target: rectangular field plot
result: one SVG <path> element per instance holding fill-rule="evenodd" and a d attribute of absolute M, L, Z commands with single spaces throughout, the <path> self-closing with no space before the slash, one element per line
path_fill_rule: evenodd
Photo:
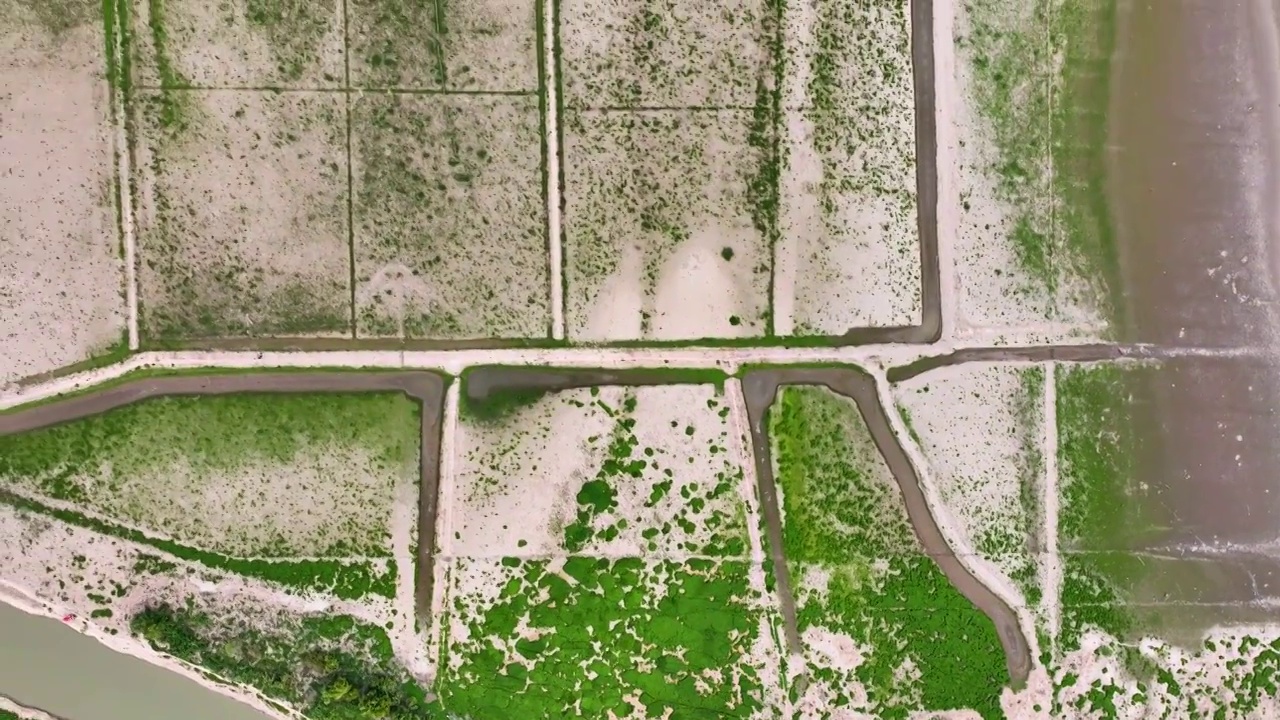
<path fill-rule="evenodd" d="M 370 95 L 355 101 L 352 112 L 357 328 L 362 336 L 437 338 L 531 337 L 547 335 L 550 319 L 545 207 L 542 191 L 540 120 L 537 98 Z"/>
<path fill-rule="evenodd" d="M 205 0 L 122 0 L 133 26 L 129 39 L 133 49 L 135 82 L 148 87 L 340 87 L 344 81 L 343 0 L 224 0 L 216 3 Z"/>
<path fill-rule="evenodd" d="M 280 93 L 249 91 L 168 91 L 138 92 L 135 109 L 139 129 L 136 172 L 139 197 L 136 206 L 142 328 L 149 339 L 227 336 L 325 335 L 350 332 L 350 279 L 344 105 L 340 94 L 300 92 Z"/>
<path fill-rule="evenodd" d="M 351 81 L 356 86 L 425 89 L 502 91 L 500 92 L 531 91 L 538 89 L 537 16 L 539 0 L 478 0 L 470 2 L 422 2 L 418 0 L 351 0 L 349 4 Z"/>
<path fill-rule="evenodd" d="M 150 399 L 60 426 L 0 438 L 0 479 L 6 488 L 46 503 L 60 503 L 98 518 L 194 548 L 227 556 L 263 558 L 391 557 L 390 521 L 398 493 L 417 484 L 419 431 L 417 405 L 401 395 L 358 395 L 236 396 Z"/>
<path fill-rule="evenodd" d="M 773 11 L 765 0 L 733 0 L 715 3 L 686 0 L 564 0 L 559 4 L 564 103 L 571 108 L 642 107 L 752 107 L 757 103 L 760 83 L 768 81 L 772 72 Z"/>
<path fill-rule="evenodd" d="M 769 172 L 767 153 L 752 140 L 753 113 L 749 111 L 575 112 L 566 119 L 564 140 L 566 323 L 571 340 L 682 339 L 762 336 L 767 324 L 770 251 L 762 223 L 762 200 L 755 191 L 761 174 Z"/>
<path fill-rule="evenodd" d="M 709 384 L 642 388 L 605 387 L 558 392 L 508 405 L 502 415 L 483 407 L 464 407 L 455 452 L 456 476 L 442 503 L 441 541 L 446 571 L 440 697 L 450 710 L 480 717 L 495 713 L 519 717 L 556 717 L 574 714 L 659 717 L 672 710 L 764 718 L 777 717 L 783 698 L 777 603 L 766 588 L 761 550 L 753 537 L 756 520 L 754 490 L 745 480 L 744 419 L 733 414 L 723 391 Z"/>
<path fill-rule="evenodd" d="M 57 13 L 38 4 L 1 2 L 4 12 L 0 27 L 0 385 L 99 355 L 121 342 L 125 326 L 124 279 L 116 212 L 110 98 L 103 55 L 104 42 L 101 3 L 88 0 L 62 3 Z"/>
<path fill-rule="evenodd" d="M 908 519 L 901 494 L 853 402 L 819 387 L 784 387 L 769 414 L 769 432 L 783 518 L 782 544 L 794 592 L 802 653 L 810 679 L 805 694 L 796 700 L 797 718 L 829 717 L 835 707 L 875 717 L 906 717 L 917 711 L 972 710 L 984 717 L 1002 717 L 999 695 L 1008 678 L 1001 646 L 991 620 L 959 594 L 920 545 Z M 914 682 L 902 683 L 902 672 L 910 672 Z"/>
<path fill-rule="evenodd" d="M 921 322 L 921 259 L 917 223 L 915 129 L 908 0 L 851 3 L 822 0 L 815 3 L 791 3 L 785 9 L 782 37 L 786 72 L 782 89 L 783 104 L 780 134 L 785 162 L 780 178 L 779 229 L 774 299 L 778 335 L 840 335 L 855 327 L 908 326 Z"/>

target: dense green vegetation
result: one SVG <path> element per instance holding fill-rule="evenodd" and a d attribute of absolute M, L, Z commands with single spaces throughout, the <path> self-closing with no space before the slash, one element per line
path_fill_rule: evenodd
<path fill-rule="evenodd" d="M 667 710 L 686 717 L 744 717 L 761 706 L 761 679 L 747 660 L 759 631 L 757 598 L 748 587 L 746 564 L 739 561 L 569 558 L 559 573 L 545 560 L 502 559 L 506 574 L 497 600 L 480 608 L 467 598 L 456 598 L 451 612 L 469 625 L 469 639 L 455 641 L 449 649 L 449 664 L 459 663 L 441 678 L 440 701 L 451 711 L 481 720 L 513 718 L 603 717 L 610 709 L 622 717 L 636 717 L 639 704 L 645 717 L 659 717 Z M 540 637 L 519 639 L 518 624 L 543 632 Z M 501 639 L 504 649 L 493 647 L 489 638 Z"/>
<path fill-rule="evenodd" d="M 291 704 L 314 720 L 418 720 L 444 717 L 438 706 L 426 699 L 425 691 L 397 664 L 386 632 L 346 616 L 313 617 L 281 621 L 275 630 L 255 629 L 240 619 L 215 616 L 199 610 L 160 604 L 146 608 L 131 618 L 130 628 L 155 648 L 210 671 L 226 679 L 255 688 L 268 697 Z"/>
<path fill-rule="evenodd" d="M 76 480 L 82 475 L 98 475 L 98 469 L 108 463 L 115 475 L 145 476 L 181 460 L 204 472 L 226 471 L 263 463 L 286 465 L 307 449 L 328 447 L 360 447 L 372 450 L 380 468 L 399 469 L 407 457 L 415 457 L 418 440 L 418 405 L 399 393 L 271 394 L 246 393 L 220 396 L 177 396 L 146 399 L 94 416 L 32 432 L 0 437 L 0 477 L 8 481 L 34 480 L 41 491 L 52 498 L 74 502 L 85 500 L 85 488 Z"/>
<path fill-rule="evenodd" d="M 677 422 L 674 418 L 689 417 L 687 409 L 671 407 L 668 394 L 660 400 L 642 390 L 592 387 L 556 399 L 606 423 L 609 430 L 586 440 L 599 464 L 584 471 L 569 497 L 572 507 L 557 531 L 555 559 L 471 558 L 460 561 L 452 572 L 449 626 L 467 629 L 450 637 L 438 692 L 447 710 L 480 720 L 511 718 L 603 717 L 610 709 L 624 716 L 660 717 L 668 709 L 677 716 L 740 717 L 765 707 L 767 694 L 778 695 L 777 679 L 764 677 L 756 661 L 762 615 L 769 618 L 762 589 L 751 585 L 744 504 L 737 493 L 743 478 L 738 456 L 728 451 L 729 409 L 719 392 L 690 391 L 690 401 L 699 404 L 698 422 Z M 660 442 L 639 434 L 636 419 L 646 412 L 671 417 L 670 435 Z M 617 557 L 616 540 L 638 546 L 638 552 Z"/>
<path fill-rule="evenodd" d="M 868 656 L 852 673 L 810 663 L 810 676 L 837 691 L 841 705 L 853 702 L 843 689 L 853 682 L 865 686 L 869 706 L 860 710 L 885 718 L 906 718 L 913 710 L 973 709 L 985 718 L 1001 718 L 999 695 L 1007 679 L 1003 653 L 992 622 L 954 589 L 933 561 L 924 554 L 909 524 L 902 501 L 853 404 L 823 389 L 786 387 L 770 412 L 769 427 L 785 518 L 783 542 L 792 578 L 803 579 L 811 570 L 830 575 L 824 591 L 797 585 L 799 628 L 822 628 L 847 635 L 867 648 Z M 910 687 L 899 682 L 895 673 L 910 659 L 920 676 Z"/>

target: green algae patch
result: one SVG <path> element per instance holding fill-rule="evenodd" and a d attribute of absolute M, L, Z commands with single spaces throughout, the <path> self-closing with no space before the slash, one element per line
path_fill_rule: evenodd
<path fill-rule="evenodd" d="M 182 543 L 225 555 L 266 558 L 388 556 L 388 523 L 396 485 L 416 478 L 420 424 L 418 404 L 399 394 L 255 394 L 202 397 L 170 397 L 145 400 L 78 421 L 26 433 L 0 437 L 0 483 L 13 491 L 69 503 L 113 522 L 158 530 Z"/>
<path fill-rule="evenodd" d="M 843 707 L 885 718 L 906 718 L 914 712 L 967 708 L 986 718 L 1002 718 L 999 698 L 1007 677 L 1003 652 L 991 621 L 958 593 L 917 543 L 898 492 L 853 403 L 821 388 L 785 387 L 769 415 L 769 431 L 784 514 L 783 547 L 796 590 L 797 616 L 810 682 L 807 694 L 828 706 Z M 832 653 L 832 646 L 847 648 L 843 653 Z"/>
<path fill-rule="evenodd" d="M 453 624 L 467 629 L 451 639 L 440 684 L 441 703 L 452 713 L 478 718 L 604 717 L 610 711 L 618 717 L 661 717 L 665 711 L 688 716 L 746 717 L 767 709 L 765 683 L 770 681 L 750 661 L 761 640 L 761 598 L 749 585 L 747 563 L 732 561 L 572 557 L 558 560 L 470 561 L 455 569 L 461 584 L 477 583 L 500 589 L 492 599 L 456 598 L 450 610 Z"/>
<path fill-rule="evenodd" d="M 130 630 L 152 647 L 234 682 L 254 689 L 271 699 L 289 704 L 316 720 L 350 720 L 360 718 L 379 718 L 399 720 L 445 717 L 438 707 L 427 700 L 425 692 L 394 659 L 388 637 L 382 629 L 347 616 L 241 618 L 225 613 L 156 603 L 137 612 L 130 620 Z"/>
<path fill-rule="evenodd" d="M 455 488 L 454 537 L 447 540 L 446 627 L 438 692 L 442 706 L 463 718 L 652 716 L 777 717 L 781 711 L 779 614 L 762 569 L 750 551 L 748 527 L 758 523 L 743 495 L 745 450 L 722 386 L 581 387 L 554 392 L 510 422 L 495 426 L 463 420 L 458 448 L 463 453 Z"/>
<path fill-rule="evenodd" d="M 967 32 L 957 38 L 957 46 L 969 59 L 972 101 L 995 148 L 979 169 L 995 183 L 995 199 L 1007 207 L 1009 215 L 1004 241 L 1030 284 L 1018 294 L 1048 297 L 1047 315 L 1068 318 L 1072 307 L 1094 308 L 1113 323 L 1121 321 L 1118 257 L 1105 190 L 1107 117 L 1111 55 L 1115 44 L 1116 0 L 1038 0 L 1029 3 L 1006 0 L 973 0 L 965 4 Z M 962 208 L 969 213 L 968 198 L 962 196 Z"/>
<path fill-rule="evenodd" d="M 1143 458 L 1153 454 L 1152 435 L 1157 425 L 1150 408 L 1147 388 L 1154 366 L 1112 365 L 1061 366 L 1057 375 L 1058 452 L 1061 502 L 1059 534 L 1063 550 L 1126 550 L 1157 538 L 1163 523 L 1142 501 L 1144 492 L 1138 474 Z"/>

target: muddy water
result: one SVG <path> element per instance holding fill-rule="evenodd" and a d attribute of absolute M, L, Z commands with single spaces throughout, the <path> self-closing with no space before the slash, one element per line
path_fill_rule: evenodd
<path fill-rule="evenodd" d="M 0 693 L 18 702 L 68 720 L 137 720 L 144 718 L 159 720 L 264 720 L 267 716 L 181 676 L 138 659 L 116 653 L 87 636 L 78 633 L 55 620 L 32 616 L 0 603 Z"/>
<path fill-rule="evenodd" d="M 1138 479 L 1169 524 L 1163 535 L 1140 548 L 1170 559 L 1153 601 L 1228 602 L 1280 595 L 1276 542 L 1280 533 L 1280 363 L 1276 363 L 1280 316 L 1275 305 L 1280 245 L 1275 213 L 1280 200 L 1277 184 L 1277 106 L 1276 0 L 1122 0 L 1112 73 L 1108 187 L 1120 251 L 1128 340 L 1208 348 L 1256 348 L 1251 357 L 1187 358 L 1167 362 L 1135 391 L 1135 404 L 1142 405 L 1144 452 Z"/>

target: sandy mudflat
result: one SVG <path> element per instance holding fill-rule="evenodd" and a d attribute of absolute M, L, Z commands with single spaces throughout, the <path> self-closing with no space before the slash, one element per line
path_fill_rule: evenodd
<path fill-rule="evenodd" d="M 820 2 L 789 4 L 784 14 L 783 45 L 787 73 L 782 86 L 783 117 L 780 138 L 785 159 L 780 183 L 779 236 L 774 273 L 775 330 L 781 335 L 840 335 L 855 327 L 906 326 L 921 323 L 921 258 L 917 223 L 915 125 L 908 2 L 865 4 Z"/>
<path fill-rule="evenodd" d="M 569 337 L 580 340 L 687 339 L 710 337 L 747 337 L 763 334 L 768 300 L 768 244 L 753 224 L 748 183 L 760 160 L 760 152 L 749 144 L 750 111 L 621 111 L 617 112 L 576 112 L 567 120 L 564 141 L 566 322 Z"/>
<path fill-rule="evenodd" d="M 89 21 L 55 38 L 21 14 L 7 14 L 0 27 L 0 384 L 81 361 L 120 342 L 125 328 L 122 251 L 115 218 L 109 92 L 104 78 L 102 26 Z"/>
<path fill-rule="evenodd" d="M 141 322 L 146 336 L 182 337 L 345 334 L 350 332 L 349 252 L 347 226 L 347 181 L 343 97 L 331 93 L 235 91 L 148 91 L 137 94 L 137 221 Z"/>
<path fill-rule="evenodd" d="M 224 0 L 216 3 L 203 0 L 167 0 L 156 7 L 163 12 L 154 19 L 151 14 L 152 2 L 130 2 L 135 82 L 147 87 L 175 84 L 203 87 L 338 87 L 344 81 L 342 0 L 307 0 L 300 2 L 266 4 L 249 0 Z M 158 56 L 152 22 L 163 30 L 163 60 Z"/>

